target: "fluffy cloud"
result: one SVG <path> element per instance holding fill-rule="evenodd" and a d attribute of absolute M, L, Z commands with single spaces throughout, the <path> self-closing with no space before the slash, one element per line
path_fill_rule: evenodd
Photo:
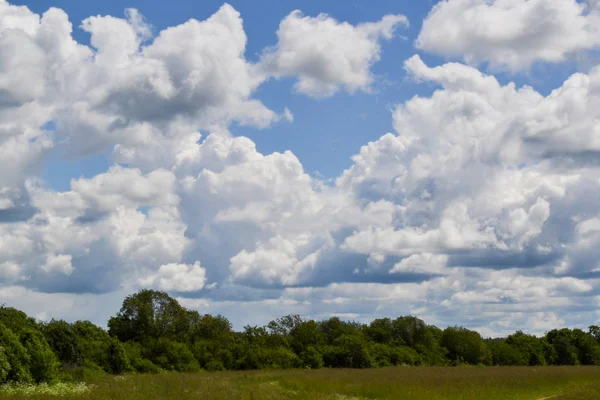
<path fill-rule="evenodd" d="M 227 127 L 234 122 L 262 128 L 282 119 L 293 122 L 293 113 L 282 105 L 280 116 L 253 96 L 269 75 L 298 77 L 297 91 L 313 96 L 327 96 L 339 91 L 368 90 L 373 78 L 370 67 L 380 58 L 380 40 L 392 38 L 395 28 L 407 24 L 403 16 L 386 16 L 380 22 L 351 25 L 324 15 L 312 18 L 293 11 L 279 26 L 277 47 L 266 50 L 256 65 L 245 60 L 246 36 L 239 13 L 227 4 L 205 21 L 192 20 L 156 33 L 136 10 L 127 10 L 125 19 L 105 16 L 87 18 L 80 26 L 90 34 L 91 48 L 74 42 L 66 13 L 54 8 L 40 16 L 0 0 L 0 47 L 6 55 L 0 62 L 0 299 L 18 298 L 14 303 L 40 318 L 78 316 L 77 307 L 99 308 L 96 322 L 103 322 L 119 305 L 108 301 L 145 286 L 180 294 L 182 303 L 209 312 L 223 312 L 239 324 L 265 322 L 276 314 L 295 312 L 317 318 L 333 315 L 354 316 L 362 320 L 411 313 L 441 325 L 461 323 L 493 335 L 525 327 L 536 333 L 559 324 L 579 325 L 597 307 L 600 236 L 600 165 L 600 68 L 575 74 L 546 96 L 530 87 L 502 83 L 472 67 L 454 62 L 432 67 L 415 55 L 403 65 L 411 80 L 435 85 L 432 95 L 413 97 L 393 109 L 394 130 L 363 146 L 352 159 L 352 165 L 331 183 L 312 178 L 291 150 L 263 155 L 249 138 L 231 136 Z M 114 164 L 104 173 L 72 180 L 68 191 L 52 191 L 37 177 L 45 156 L 55 148 L 76 156 L 110 148 Z M 499 1 L 475 7 L 476 12 L 515 12 L 525 6 L 552 10 L 574 6 L 569 2 L 529 1 L 527 5 Z M 527 62 L 527 50 L 517 64 L 476 54 L 469 62 L 485 61 L 520 68 L 540 58 L 543 46 L 531 46 L 537 52 Z M 433 27 L 437 15 L 467 2 L 441 2 L 428 17 L 421 36 Z M 575 16 L 591 22 L 595 12 L 576 6 Z M 561 58 L 580 49 L 564 45 Z M 39 313 L 49 303 L 61 308 Z M 563 22 L 549 18 L 549 30 Z M 15 85 L 21 79 L 32 85 Z"/>
<path fill-rule="evenodd" d="M 155 287 L 160 290 L 172 292 L 193 292 L 203 290 L 206 280 L 205 273 L 205 269 L 201 267 L 198 261 L 194 265 L 178 264 L 169 264 L 161 266 L 156 273 L 140 280 L 140 284 L 146 287 Z"/>
<path fill-rule="evenodd" d="M 380 59 L 381 48 L 379 43 L 380 39 L 391 39 L 397 26 L 408 26 L 408 19 L 402 15 L 386 15 L 380 21 L 353 25 L 346 22 L 339 22 L 325 14 L 314 17 L 303 16 L 301 12 L 296 10 L 286 17 L 281 23 L 277 32 L 278 42 L 273 48 L 266 50 L 262 57 L 261 67 L 274 76 L 297 76 L 298 80 L 294 87 L 298 92 L 315 97 L 326 97 L 332 95 L 341 89 L 351 93 L 357 90 L 367 90 L 374 79 L 369 68 Z"/>
<path fill-rule="evenodd" d="M 600 10 L 595 2 L 582 3 L 575 0 L 496 0 L 492 1 L 476 0 L 441 0 L 431 11 L 425 20 L 421 31 L 416 41 L 416 46 L 421 49 L 448 57 L 463 58 L 467 63 L 474 64 L 489 62 L 491 66 L 517 71 L 526 69 L 536 62 L 563 62 L 573 53 L 592 49 L 600 44 Z"/>

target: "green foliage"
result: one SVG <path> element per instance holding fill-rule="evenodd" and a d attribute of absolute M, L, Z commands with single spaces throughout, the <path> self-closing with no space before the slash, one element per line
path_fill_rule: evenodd
<path fill-rule="evenodd" d="M 590 325 L 588 333 L 578 329 L 554 329 L 541 338 L 518 331 L 504 339 L 483 339 L 478 333 L 462 327 L 450 327 L 444 330 L 429 325 L 414 316 L 375 319 L 368 325 L 344 321 L 336 317 L 321 321 L 303 320 L 299 315 L 288 315 L 269 322 L 266 326 L 246 326 L 242 332 L 233 331 L 230 322 L 223 316 L 202 315 L 195 311 L 187 310 L 164 292 L 143 290 L 126 298 L 118 314 L 109 320 L 109 332 L 88 321 L 67 322 L 53 320 L 47 323 L 38 323 L 21 311 L 7 307 L 0 307 L 0 382 L 21 382 L 86 381 L 98 379 L 107 373 L 120 374 L 130 371 L 142 373 L 155 373 L 167 371 L 191 372 L 203 369 L 209 371 L 265 369 L 282 369 L 335 367 L 340 368 L 368 368 L 375 367 L 447 365 L 451 364 L 533 366 L 550 364 L 559 365 L 600 365 L 600 328 Z"/>
<path fill-rule="evenodd" d="M 59 375 L 59 380 L 66 382 L 86 382 L 98 380 L 107 375 L 103 368 L 89 361 L 84 360 L 81 364 L 75 365 L 71 364 L 63 365 L 62 369 Z"/>
<path fill-rule="evenodd" d="M 5 347 L 0 346 L 0 384 L 7 382 L 9 373 L 11 369 L 11 367 L 8 356 L 4 348 Z"/>
<path fill-rule="evenodd" d="M 21 332 L 21 341 L 30 358 L 29 367 L 30 373 L 34 381 L 38 383 L 45 382 L 50 383 L 56 380 L 58 376 L 59 362 L 57 358 L 43 335 L 40 331 L 27 328 Z"/>
<path fill-rule="evenodd" d="M 38 330 L 38 326 L 35 320 L 29 317 L 23 312 L 14 308 L 4 306 L 0 306 L 0 323 L 4 324 L 8 328 L 19 337 L 20 337 L 23 331 L 30 330 Z"/>
<path fill-rule="evenodd" d="M 143 355 L 161 368 L 170 371 L 189 372 L 199 371 L 200 367 L 198 362 L 186 344 L 174 341 L 167 338 L 159 338 L 159 339 L 146 342 L 147 349 Z"/>
<path fill-rule="evenodd" d="M 59 360 L 64 365 L 68 365 L 73 367 L 81 364 L 83 360 L 82 351 L 80 347 L 80 342 L 75 331 L 71 325 L 65 321 L 59 320 L 53 320 L 48 323 L 40 325 L 41 330 L 48 343 Z"/>
<path fill-rule="evenodd" d="M 514 348 L 523 356 L 527 363 L 526 365 L 534 366 L 537 365 L 546 365 L 545 349 L 546 345 L 544 341 L 532 335 L 528 335 L 518 330 L 517 332 L 507 337 L 506 342 L 509 345 Z"/>
<path fill-rule="evenodd" d="M 142 342 L 148 339 L 168 338 L 173 340 L 184 339 L 189 330 L 190 314 L 179 303 L 164 292 L 152 290 L 142 290 L 135 294 L 128 296 L 124 301 L 122 307 L 117 316 L 110 318 L 108 325 L 110 335 L 116 337 L 123 342 L 132 340 Z"/>
<path fill-rule="evenodd" d="M 217 360 L 211 360 L 211 361 L 207 363 L 204 369 L 210 372 L 225 371 L 226 369 L 222 362 Z"/>
<path fill-rule="evenodd" d="M 448 350 L 448 357 L 455 363 L 466 363 L 474 365 L 483 364 L 489 364 L 491 361 L 491 354 L 485 342 L 477 332 L 469 330 L 463 327 L 448 327 L 443 332 L 440 344 Z"/>
<path fill-rule="evenodd" d="M 374 361 L 369 353 L 366 340 L 362 336 L 343 334 L 334 341 L 333 346 L 327 346 L 326 351 L 323 356 L 325 366 L 344 368 L 369 368 L 374 366 Z"/>
<path fill-rule="evenodd" d="M 324 367 L 324 362 L 322 354 L 313 346 L 308 346 L 300 352 L 300 358 L 303 367 L 313 369 L 318 369 Z"/>
<path fill-rule="evenodd" d="M 517 347 L 509 344 L 504 340 L 499 341 L 488 344 L 492 354 L 492 364 L 500 366 L 524 366 L 529 365 L 529 356 L 519 351 Z"/>
<path fill-rule="evenodd" d="M 17 336 L 8 328 L 4 324 L 0 323 L 0 347 L 3 348 L 5 356 L 8 360 L 10 367 L 2 383 L 8 382 L 8 381 L 28 383 L 33 381 L 29 368 L 31 360 L 24 346 L 20 342 Z"/>
<path fill-rule="evenodd" d="M 108 347 L 107 352 L 107 356 L 108 364 L 110 371 L 114 374 L 120 374 L 127 371 L 131 369 L 131 366 L 128 359 L 127 354 L 121 342 L 120 342 L 115 338 L 111 338 Z"/>

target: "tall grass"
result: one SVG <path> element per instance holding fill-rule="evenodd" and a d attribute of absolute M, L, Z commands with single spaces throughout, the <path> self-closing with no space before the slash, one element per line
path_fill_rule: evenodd
<path fill-rule="evenodd" d="M 98 400 L 186 400 L 190 399 L 230 400 L 234 399 L 253 400 L 301 399 L 328 400 L 400 399 L 419 400 L 535 400 L 545 397 L 558 395 L 557 400 L 585 400 L 600 399 L 600 367 L 526 367 L 460 368 L 394 368 L 370 370 L 344 370 L 338 369 L 209 373 L 137 375 L 120 378 L 108 377 L 95 382 L 79 393 L 73 392 L 56 393 L 46 392 L 18 393 L 11 394 L 4 392 L 0 397 L 8 399 L 49 399 L 58 397 Z"/>

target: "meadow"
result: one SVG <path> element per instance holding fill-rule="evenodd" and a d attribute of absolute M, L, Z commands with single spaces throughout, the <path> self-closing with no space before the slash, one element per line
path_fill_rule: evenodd
<path fill-rule="evenodd" d="M 48 389 L 45 394 L 10 395 L 6 392 L 1 395 L 2 399 L 13 400 L 22 399 L 83 398 L 93 400 L 178 400 L 199 399 L 230 400 L 235 399 L 256 400 L 298 399 L 331 400 L 386 399 L 443 400 L 536 400 L 546 398 L 561 400 L 591 400 L 600 398 L 600 367 L 421 367 L 413 368 L 398 367 L 390 368 L 357 370 L 341 369 L 201 373 L 175 373 L 110 376 L 88 383 L 87 391 L 77 387 L 76 393 L 69 394 L 67 389 L 52 395 Z"/>

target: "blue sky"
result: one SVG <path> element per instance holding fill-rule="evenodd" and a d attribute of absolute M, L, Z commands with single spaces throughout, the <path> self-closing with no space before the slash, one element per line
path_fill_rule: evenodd
<path fill-rule="evenodd" d="M 17 305 L 39 318 L 82 318 L 85 306 L 98 305 L 93 321 L 102 324 L 126 294 L 145 286 L 167 291 L 192 308 L 229 315 L 235 326 L 261 323 L 288 311 L 315 318 L 339 315 L 364 321 L 380 316 L 413 314 L 438 325 L 463 324 L 490 336 L 525 327 L 536 334 L 556 325 L 586 325 L 597 320 L 600 225 L 598 156 L 600 152 L 599 36 L 600 12 L 597 2 L 568 0 L 494 1 L 475 0 L 342 2 L 338 1 L 234 1 L 226 5 L 217 1 L 0 1 L 0 158 L 0 299 L 21 297 Z"/>
<path fill-rule="evenodd" d="M 378 139 L 382 134 L 392 131 L 391 109 L 415 95 L 427 95 L 435 88 L 425 85 L 416 85 L 407 78 L 401 64 L 415 52 L 413 43 L 421 28 L 421 22 L 432 8 L 434 1 L 381 1 L 345 3 L 338 1 L 317 1 L 285 2 L 261 0 L 257 2 L 228 2 L 242 14 L 248 41 L 246 58 L 254 62 L 258 60 L 263 49 L 276 43 L 276 32 L 281 20 L 296 8 L 311 17 L 324 13 L 338 20 L 355 24 L 379 19 L 384 14 L 397 13 L 406 15 L 411 26 L 398 37 L 382 43 L 382 59 L 371 70 L 379 77 L 373 93 L 340 94 L 332 98 L 317 101 L 293 93 L 293 79 L 285 78 L 268 82 L 261 87 L 256 95 L 268 106 L 286 105 L 294 114 L 294 123 L 260 130 L 235 125 L 231 127 L 232 133 L 249 137 L 255 142 L 259 151 L 265 154 L 292 150 L 302 162 L 308 173 L 333 179 L 352 164 L 350 159 L 364 143 Z M 145 16 L 156 32 L 184 22 L 191 18 L 201 20 L 211 16 L 223 3 L 219 1 L 174 1 L 168 4 L 153 0 L 124 2 L 117 1 L 95 2 L 61 1 L 16 1 L 12 4 L 21 4 L 40 14 L 51 7 L 64 8 L 75 28 L 73 36 L 78 42 L 89 44 L 89 34 L 77 28 L 82 20 L 93 15 L 124 16 L 124 8 L 136 8 Z M 45 170 L 44 177 L 54 189 L 68 190 L 71 178 L 91 177 L 107 169 L 112 164 L 107 153 L 85 157 L 68 157 L 58 152 L 50 157 L 53 167 Z M 531 85 L 541 92 L 548 92 L 560 84 L 575 69 L 567 64 L 552 69 L 550 75 L 546 66 L 515 76 L 498 73 L 498 79 Z M 423 59 L 439 64 L 444 59 L 425 53 Z"/>
<path fill-rule="evenodd" d="M 376 20 L 389 13 L 404 13 L 412 23 L 408 30 L 402 33 L 406 38 L 397 37 L 382 44 L 383 58 L 372 70 L 380 79 L 373 94 L 348 95 L 343 93 L 331 99 L 316 101 L 294 94 L 292 90 L 293 80 L 288 78 L 267 82 L 256 94 L 267 106 L 287 105 L 294 114 L 294 124 L 283 124 L 271 129 L 260 130 L 236 126 L 231 127 L 233 133 L 250 137 L 257 145 L 258 150 L 264 153 L 281 152 L 291 149 L 301 160 L 309 173 L 319 173 L 328 178 L 334 178 L 351 165 L 350 157 L 364 144 L 392 130 L 390 114 L 394 106 L 416 94 L 430 92 L 431 88 L 423 87 L 406 80 L 401 63 L 414 52 L 412 43 L 420 28 L 420 22 L 431 8 L 431 1 L 376 1 L 365 3 L 346 4 L 338 1 L 325 1 L 287 2 L 271 1 L 245 2 L 228 2 L 241 13 L 248 38 L 246 56 L 249 61 L 257 61 L 263 49 L 276 43 L 276 31 L 281 20 L 296 8 L 313 17 L 323 12 L 339 20 L 354 23 Z M 137 8 L 158 32 L 170 26 L 181 24 L 192 17 L 201 20 L 213 14 L 223 3 L 218 1 L 185 1 L 177 0 L 167 4 L 161 1 L 132 1 L 128 3 L 117 1 L 95 2 L 61 1 L 16 1 L 12 3 L 28 6 L 33 12 L 42 13 L 50 7 L 63 8 L 69 15 L 75 28 L 84 19 L 93 15 L 124 16 L 124 8 Z M 97 156 L 67 160 L 61 154 L 52 157 L 53 168 L 46 171 L 44 176 L 53 187 L 61 190 L 68 189 L 71 178 L 90 177 L 106 169 L 110 163 L 105 154 Z M 89 44 L 89 34 L 76 28 L 72 36 L 81 43 Z"/>

